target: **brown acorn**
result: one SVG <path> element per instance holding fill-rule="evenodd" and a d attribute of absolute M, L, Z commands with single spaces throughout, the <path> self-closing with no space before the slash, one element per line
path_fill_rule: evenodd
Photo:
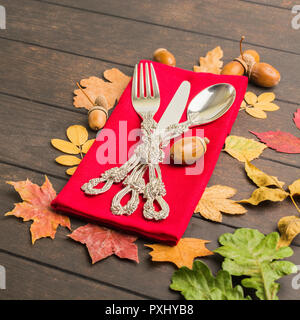
<path fill-rule="evenodd" d="M 249 75 L 250 81 L 261 87 L 271 87 L 275 86 L 279 83 L 281 76 L 280 78 L 280 73 L 273 67 L 269 64 L 265 63 L 255 63 L 249 71 Z"/>
<path fill-rule="evenodd" d="M 88 122 L 91 129 L 97 131 L 104 127 L 108 117 L 108 104 L 106 98 L 101 95 L 97 97 L 95 101 L 95 105 L 88 111 Z"/>
<path fill-rule="evenodd" d="M 155 51 L 154 51 L 153 55 L 153 59 L 156 61 L 166 65 L 172 66 L 176 66 L 176 60 L 173 54 L 166 49 L 162 48 L 160 48 Z"/>

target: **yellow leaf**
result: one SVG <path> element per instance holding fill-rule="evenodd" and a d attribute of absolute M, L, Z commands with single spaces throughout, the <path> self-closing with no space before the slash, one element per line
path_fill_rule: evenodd
<path fill-rule="evenodd" d="M 58 139 L 52 139 L 51 142 L 52 146 L 61 151 L 70 154 L 79 154 L 80 152 L 79 148 L 72 143 L 64 140 Z"/>
<path fill-rule="evenodd" d="M 244 97 L 244 100 L 248 103 L 246 104 L 253 105 L 256 103 L 257 103 L 257 98 L 256 94 L 253 94 L 255 93 L 249 91 L 248 93 L 247 91 Z"/>
<path fill-rule="evenodd" d="M 245 111 L 252 116 L 256 118 L 262 119 L 266 119 L 267 117 L 267 115 L 262 109 L 254 107 L 248 108 L 250 107 L 246 107 Z"/>
<path fill-rule="evenodd" d="M 282 218 L 281 218 L 278 223 L 278 228 L 281 235 L 280 239 L 279 239 L 277 247 L 280 248 L 280 247 L 289 246 L 294 238 L 300 233 L 300 218 L 297 216 L 287 216 Z"/>
<path fill-rule="evenodd" d="M 273 103 L 269 103 L 261 102 L 262 103 L 257 103 L 253 106 L 256 108 L 258 108 L 265 111 L 277 111 L 279 108 L 279 106 Z"/>
<path fill-rule="evenodd" d="M 271 102 L 275 99 L 275 94 L 271 92 L 265 92 L 267 93 L 263 93 L 258 96 L 257 100 L 258 102 L 262 102 L 266 103 Z"/>
<path fill-rule="evenodd" d="M 72 143 L 78 146 L 83 145 L 88 139 L 88 133 L 86 128 L 80 125 L 73 125 L 69 127 L 68 127 L 66 132 L 69 139 Z"/>
<path fill-rule="evenodd" d="M 217 47 L 210 51 L 206 54 L 206 57 L 200 57 L 199 62 L 200 62 L 200 66 L 194 66 L 194 72 L 205 72 L 209 73 L 220 74 L 223 65 L 223 61 L 221 61 L 221 60 L 223 56 L 223 52 L 220 46 L 217 46 Z"/>
<path fill-rule="evenodd" d="M 240 110 L 242 110 L 246 109 L 246 102 L 243 100 L 240 107 Z"/>
<path fill-rule="evenodd" d="M 228 153 L 233 157 L 242 162 L 244 162 L 247 160 L 251 161 L 254 159 L 259 157 L 259 156 L 267 146 L 264 144 L 256 141 L 252 139 L 249 139 L 242 137 L 231 135 L 226 138 L 224 151 Z"/>
<path fill-rule="evenodd" d="M 194 258 L 203 256 L 212 255 L 213 253 L 204 246 L 210 241 L 193 238 L 182 238 L 176 246 L 169 246 L 161 244 L 144 245 L 154 250 L 150 252 L 151 258 L 152 256 L 152 261 L 166 261 L 174 263 L 178 268 L 185 266 L 189 268 L 192 268 Z"/>
<path fill-rule="evenodd" d="M 66 172 L 67 174 L 71 176 L 72 175 L 73 175 L 77 168 L 77 166 L 69 168 L 66 170 Z"/>
<path fill-rule="evenodd" d="M 248 161 L 246 161 L 245 166 L 245 170 L 248 176 L 258 187 L 262 187 L 271 186 L 273 185 L 278 187 L 278 186 L 282 187 L 285 183 L 278 180 L 278 178 L 274 176 L 271 176 L 265 173 L 256 167 L 251 163 Z"/>
<path fill-rule="evenodd" d="M 234 201 L 235 200 L 228 199 L 236 194 L 236 189 L 226 186 L 218 185 L 206 188 L 195 210 L 195 213 L 199 213 L 205 218 L 213 221 L 220 222 L 222 221 L 222 216 L 221 212 L 229 214 L 244 214 L 247 210 L 242 206 Z"/>
<path fill-rule="evenodd" d="M 83 153 L 87 153 L 90 148 L 91 147 L 95 140 L 96 139 L 91 139 L 87 141 L 82 145 L 82 151 Z"/>
<path fill-rule="evenodd" d="M 295 181 L 288 187 L 292 196 L 296 195 L 300 195 L 300 179 L 299 179 Z"/>
<path fill-rule="evenodd" d="M 245 199 L 238 201 L 241 203 L 248 203 L 253 205 L 257 205 L 262 202 L 267 200 L 275 202 L 282 201 L 286 198 L 289 194 L 283 190 L 276 188 L 276 189 L 265 187 L 260 187 L 254 191 L 249 199 Z"/>
<path fill-rule="evenodd" d="M 60 164 L 67 166 L 71 166 L 78 165 L 81 161 L 82 160 L 74 156 L 64 155 L 58 157 L 54 160 Z"/>

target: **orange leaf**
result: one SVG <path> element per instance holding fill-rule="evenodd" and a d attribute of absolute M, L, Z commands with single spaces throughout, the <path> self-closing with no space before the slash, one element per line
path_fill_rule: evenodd
<path fill-rule="evenodd" d="M 59 225 L 66 227 L 70 229 L 70 221 L 68 217 L 55 213 L 50 206 L 51 201 L 56 197 L 56 193 L 46 175 L 45 178 L 45 182 L 41 187 L 32 183 L 30 180 L 14 182 L 8 180 L 7 183 L 13 185 L 15 189 L 24 201 L 20 203 L 15 204 L 15 208 L 11 211 L 6 213 L 5 216 L 14 215 L 21 218 L 25 221 L 33 220 L 30 229 L 32 237 L 32 243 L 43 237 L 48 237 L 55 238 L 56 230 Z"/>
<path fill-rule="evenodd" d="M 104 77 L 107 81 L 93 76 L 87 79 L 81 79 L 80 83 L 82 87 L 85 87 L 84 91 L 91 99 L 93 101 L 101 94 L 107 99 L 108 105 L 108 109 L 111 109 L 114 105 L 116 101 L 118 101 L 124 90 L 128 84 L 131 78 L 127 76 L 119 70 L 115 68 L 104 71 Z M 79 88 L 74 91 L 75 96 L 73 105 L 77 108 L 83 108 L 90 109 L 92 106 L 85 95 L 81 91 Z"/>
<path fill-rule="evenodd" d="M 206 72 L 216 74 L 220 74 L 223 65 L 223 61 L 221 61 L 221 60 L 223 56 L 223 52 L 220 46 L 217 46 L 217 47 L 207 53 L 206 57 L 200 57 L 199 62 L 200 62 L 200 66 L 194 66 L 194 72 Z"/>
<path fill-rule="evenodd" d="M 95 225 L 91 224 L 86 225 L 78 228 L 69 235 L 72 239 L 86 245 L 88 249 L 90 257 L 92 258 L 92 264 L 114 254 L 121 258 L 125 258 L 139 262 L 138 257 L 137 248 L 136 244 L 133 243 L 137 238 L 133 236 L 125 234 L 119 232 Z"/>
<path fill-rule="evenodd" d="M 194 258 L 203 256 L 212 255 L 213 253 L 205 247 L 206 243 L 210 242 L 210 241 L 193 238 L 182 238 L 176 246 L 169 246 L 161 244 L 144 245 L 153 249 L 153 250 L 150 254 L 152 258 L 152 261 L 166 261 L 174 263 L 178 268 L 185 266 L 191 269 L 193 264 Z"/>

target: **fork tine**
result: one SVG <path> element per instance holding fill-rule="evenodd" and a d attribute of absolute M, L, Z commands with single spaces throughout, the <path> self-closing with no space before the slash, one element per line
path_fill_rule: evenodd
<path fill-rule="evenodd" d="M 139 76 L 140 81 L 139 96 L 139 98 L 143 98 L 145 97 L 144 86 L 144 78 L 143 67 L 143 63 L 140 63 L 140 78 Z"/>
<path fill-rule="evenodd" d="M 134 70 L 133 79 L 132 85 L 132 89 L 131 93 L 132 99 L 137 99 L 137 77 L 138 75 L 137 76 L 138 71 L 137 73 L 138 69 L 137 71 L 138 67 L 136 63 Z"/>
<path fill-rule="evenodd" d="M 149 65 L 147 62 L 145 66 L 146 74 L 145 78 L 146 84 L 146 97 L 149 97 L 147 98 L 151 97 L 151 91 L 150 78 L 149 69 Z"/>
<path fill-rule="evenodd" d="M 154 68 L 152 62 L 151 65 L 151 74 L 153 90 L 153 94 L 154 98 L 158 98 L 159 96 L 159 89 L 157 80 Z"/>

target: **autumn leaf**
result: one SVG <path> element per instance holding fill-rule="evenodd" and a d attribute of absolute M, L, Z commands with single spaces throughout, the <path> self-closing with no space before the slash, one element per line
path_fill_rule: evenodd
<path fill-rule="evenodd" d="M 204 72 L 216 74 L 220 74 L 222 69 L 223 63 L 221 60 L 223 56 L 223 52 L 220 46 L 217 46 L 217 47 L 207 53 L 206 57 L 200 57 L 199 61 L 200 65 L 201 66 L 194 66 L 194 72 Z"/>
<path fill-rule="evenodd" d="M 44 237 L 48 237 L 55 238 L 56 230 L 59 225 L 70 229 L 70 221 L 68 217 L 55 213 L 50 206 L 51 201 L 56 197 L 56 193 L 46 175 L 44 184 L 41 187 L 33 183 L 29 180 L 15 182 L 11 181 L 7 181 L 7 183 L 12 185 L 19 194 L 23 201 L 23 202 L 15 204 L 15 208 L 11 211 L 6 213 L 5 216 L 12 215 L 21 218 L 25 221 L 33 220 L 30 229 L 32 237 L 32 245 L 37 240 Z"/>
<path fill-rule="evenodd" d="M 235 200 L 228 199 L 236 194 L 237 190 L 233 188 L 225 186 L 220 185 L 216 185 L 211 187 L 206 188 L 195 210 L 195 213 L 199 213 L 205 218 L 213 221 L 220 222 L 222 221 L 222 216 L 221 212 L 233 215 L 238 214 L 244 214 L 247 210 L 242 206 L 234 201 Z"/>
<path fill-rule="evenodd" d="M 71 176 L 72 176 L 78 167 L 76 166 L 74 167 L 68 168 L 66 171 L 67 174 Z"/>
<path fill-rule="evenodd" d="M 256 296 L 262 300 L 278 300 L 277 293 L 280 286 L 276 281 L 283 276 L 296 272 L 297 268 L 294 264 L 288 261 L 282 261 L 281 259 L 291 256 L 294 251 L 289 247 L 277 248 L 279 237 L 278 232 L 272 232 L 266 236 L 257 230 L 245 228 L 241 228 L 232 233 L 226 233 L 220 236 L 219 241 L 222 246 L 213 251 L 221 255 L 225 258 L 221 268 L 235 276 L 247 276 L 240 281 L 242 285 L 247 288 L 252 288 L 256 290 Z"/>
<path fill-rule="evenodd" d="M 263 93 L 257 97 L 253 92 L 247 92 L 245 95 L 244 100 L 244 104 L 242 104 L 241 109 L 244 109 L 247 113 L 256 118 L 264 119 L 268 117 L 265 111 L 275 111 L 279 109 L 279 108 L 276 104 L 272 102 L 275 98 L 275 94 L 270 92 Z"/>
<path fill-rule="evenodd" d="M 268 175 L 261 170 L 256 167 L 251 163 L 247 160 L 245 163 L 245 170 L 248 176 L 258 187 L 277 186 L 283 187 L 285 183 L 281 181 L 279 181 L 277 177 Z"/>
<path fill-rule="evenodd" d="M 57 149 L 61 151 L 69 154 L 73 154 L 75 155 L 80 153 L 80 149 L 77 146 L 70 142 L 64 140 L 58 139 L 52 139 L 51 142 L 52 145 Z"/>
<path fill-rule="evenodd" d="M 170 286 L 171 290 L 180 291 L 186 300 L 248 300 L 252 299 L 248 296 L 244 298 L 243 288 L 237 284 L 236 288 L 232 286 L 232 278 L 228 271 L 220 270 L 217 274 L 215 278 L 206 264 L 200 261 L 194 261 L 192 270 L 186 267 L 182 267 L 178 270 L 175 271 L 172 277 L 172 282 Z"/>
<path fill-rule="evenodd" d="M 294 121 L 298 129 L 300 129 L 300 107 L 294 114 Z"/>
<path fill-rule="evenodd" d="M 297 216 L 288 216 L 281 218 L 278 223 L 278 229 L 281 235 L 281 236 L 278 242 L 278 248 L 286 246 L 289 246 L 293 240 L 300 232 L 300 218 Z"/>
<path fill-rule="evenodd" d="M 244 162 L 247 160 L 251 161 L 256 158 L 258 158 L 265 148 L 267 148 L 268 147 L 263 144 L 258 142 L 253 139 L 248 139 L 243 137 L 231 135 L 226 138 L 224 151 L 228 153 L 233 157 L 242 162 Z"/>
<path fill-rule="evenodd" d="M 295 181 L 288 187 L 292 196 L 296 195 L 300 195 L 300 179 L 299 179 Z"/>
<path fill-rule="evenodd" d="M 270 148 L 274 149 L 279 152 L 288 153 L 300 153 L 300 138 L 297 137 L 287 132 L 283 132 L 279 130 L 277 131 L 272 131 L 257 133 L 259 132 L 250 131 L 251 133 L 255 135 Z"/>
<path fill-rule="evenodd" d="M 136 261 L 137 263 L 139 262 L 138 257 L 137 246 L 133 243 L 137 238 L 133 236 L 125 234 L 119 232 L 95 225 L 91 224 L 86 225 L 78 228 L 72 232 L 73 233 L 68 236 L 72 239 L 86 245 L 93 264 L 105 258 L 114 254 L 123 259 L 128 259 Z"/>
<path fill-rule="evenodd" d="M 104 77 L 107 81 L 101 79 L 93 76 L 86 79 L 82 79 L 80 82 L 80 85 L 85 88 L 84 91 L 91 99 L 93 102 L 100 95 L 104 95 L 108 103 L 108 109 L 111 109 L 114 105 L 116 101 L 118 101 L 129 82 L 131 78 L 127 76 L 119 70 L 114 68 L 104 71 Z M 74 106 L 77 108 L 83 108 L 90 109 L 92 106 L 86 97 L 79 88 L 74 91 Z"/>
<path fill-rule="evenodd" d="M 265 201 L 279 202 L 285 200 L 289 194 L 283 190 L 278 188 L 274 189 L 275 188 L 261 187 L 260 187 L 255 190 L 254 191 L 249 199 L 244 199 L 237 202 L 242 203 L 248 203 L 253 205 L 257 205 L 262 202 Z"/>
<path fill-rule="evenodd" d="M 83 153 L 87 153 L 90 148 L 91 147 L 95 140 L 96 139 L 91 139 L 87 141 L 82 145 L 82 151 Z"/>
<path fill-rule="evenodd" d="M 193 238 L 181 238 L 176 246 L 170 246 L 162 244 L 144 245 L 154 250 L 150 254 L 152 258 L 152 261 L 160 261 L 165 262 L 165 261 L 174 263 L 178 268 L 185 266 L 192 269 L 194 258 L 203 256 L 212 255 L 213 253 L 204 246 L 210 241 Z"/>

